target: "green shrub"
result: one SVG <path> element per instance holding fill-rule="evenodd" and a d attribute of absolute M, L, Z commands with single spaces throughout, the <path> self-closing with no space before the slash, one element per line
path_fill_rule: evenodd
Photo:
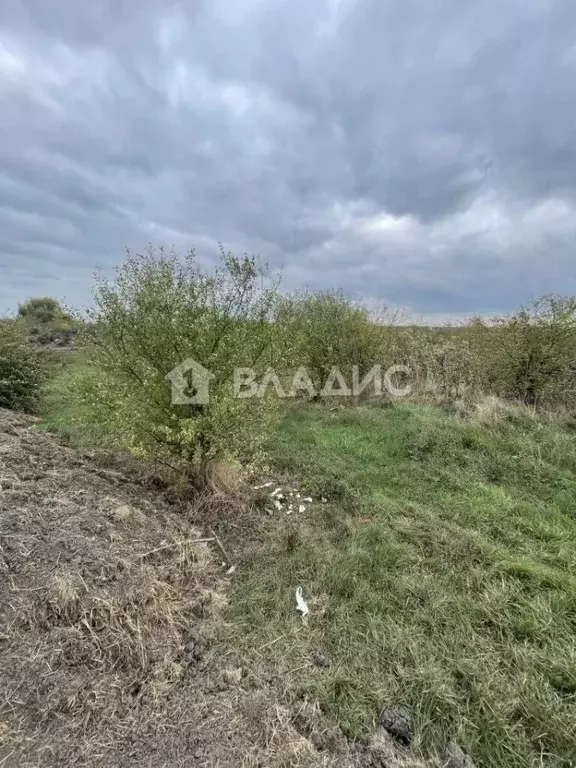
<path fill-rule="evenodd" d="M 287 298 L 284 302 L 281 315 L 281 325 L 286 337 L 293 369 L 305 367 L 316 390 L 321 390 L 333 368 L 338 368 L 350 384 L 353 366 L 358 366 L 360 376 L 365 375 L 375 364 L 384 364 L 383 349 L 384 327 L 377 324 L 370 317 L 368 309 L 351 301 L 340 291 L 308 292 Z"/>
<path fill-rule="evenodd" d="M 41 388 L 46 379 L 48 372 L 48 359 L 44 353 L 33 346 L 29 343 L 25 330 L 19 322 L 9 319 L 1 319 L 0 324 L 0 407 L 30 412 L 37 410 Z"/>
<path fill-rule="evenodd" d="M 469 325 L 468 334 L 473 353 L 483 380 L 483 390 L 508 399 L 520 400 L 531 405 L 546 405 L 573 404 L 576 393 L 574 378 L 576 371 L 576 298 L 547 295 L 536 299 L 510 316 L 487 322 L 477 319 Z"/>
<path fill-rule="evenodd" d="M 396 362 L 402 362 L 411 368 L 417 394 L 433 395 L 436 399 L 451 401 L 464 396 L 474 400 L 483 395 L 495 395 L 507 401 L 519 401 L 532 406 L 556 407 L 561 406 L 573 407 L 576 399 L 576 297 L 542 296 L 509 316 L 487 319 L 475 318 L 466 324 L 454 327 L 432 328 L 421 327 L 398 329 L 394 354 Z"/>
<path fill-rule="evenodd" d="M 237 398 L 234 391 L 234 368 L 251 367 L 261 373 L 277 363 L 274 344 L 277 289 L 252 257 L 237 258 L 223 251 L 221 264 L 211 272 L 200 268 L 192 251 L 181 259 L 176 253 L 150 247 L 144 255 L 129 255 L 113 281 L 98 280 L 83 339 L 85 350 L 83 367 L 69 370 L 65 381 L 58 382 L 77 424 L 71 426 L 105 434 L 108 440 L 137 456 L 162 461 L 173 466 L 197 468 L 216 456 L 250 463 L 259 459 L 280 405 L 271 394 L 265 397 Z M 173 402 L 168 374 L 189 358 L 212 373 L 208 402 L 185 404 Z M 184 380 L 186 394 L 199 395 L 198 382 Z"/>
<path fill-rule="evenodd" d="M 18 306 L 18 316 L 30 326 L 35 327 L 49 326 L 58 329 L 63 329 L 71 327 L 72 322 L 71 318 L 63 309 L 60 304 L 56 299 L 49 297 L 33 297 Z"/>

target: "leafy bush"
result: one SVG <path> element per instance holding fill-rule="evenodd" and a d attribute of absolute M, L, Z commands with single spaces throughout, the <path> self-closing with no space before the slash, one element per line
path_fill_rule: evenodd
<path fill-rule="evenodd" d="M 67 388 L 67 398 L 78 426 L 99 430 L 134 455 L 166 462 L 172 466 L 197 467 L 218 456 L 248 462 L 259 460 L 279 403 L 271 396 L 239 398 L 234 393 L 234 368 L 251 367 L 262 373 L 277 362 L 273 342 L 276 332 L 274 320 L 277 298 L 276 284 L 266 282 L 265 273 L 251 257 L 238 258 L 222 251 L 222 263 L 211 273 L 199 267 L 193 251 L 181 259 L 176 253 L 151 247 L 144 255 L 129 255 L 112 282 L 99 279 L 84 336 L 85 362 L 81 368 L 70 369 L 67 381 L 58 385 Z M 173 401 L 168 375 L 188 359 L 210 371 L 209 402 L 179 404 Z M 198 381 L 189 382 L 184 375 L 174 379 L 182 394 L 199 395 Z"/>
<path fill-rule="evenodd" d="M 18 316 L 32 326 L 36 327 L 49 325 L 55 328 L 65 328 L 70 327 L 71 322 L 71 318 L 63 309 L 58 301 L 51 297 L 33 297 L 18 307 Z"/>
<path fill-rule="evenodd" d="M 360 376 L 366 374 L 374 365 L 383 363 L 383 344 L 384 328 L 371 319 L 367 308 L 351 301 L 340 291 L 324 291 L 320 292 L 307 292 L 290 297 L 282 304 L 281 325 L 286 334 L 293 368 L 305 367 L 316 390 L 321 389 L 333 368 L 338 368 L 349 383 L 353 366 L 358 366 Z"/>
<path fill-rule="evenodd" d="M 573 404 L 576 393 L 574 378 L 576 371 L 576 298 L 547 295 L 539 298 L 510 316 L 488 323 L 479 319 L 472 322 L 467 330 L 470 343 L 481 374 L 485 391 L 510 399 L 520 400 L 531 405 L 544 405 Z"/>
<path fill-rule="evenodd" d="M 29 343 L 25 330 L 18 321 L 3 318 L 0 322 L 0 407 L 22 411 L 33 412 L 37 409 L 40 391 L 48 373 L 48 359 L 44 353 L 33 346 Z"/>

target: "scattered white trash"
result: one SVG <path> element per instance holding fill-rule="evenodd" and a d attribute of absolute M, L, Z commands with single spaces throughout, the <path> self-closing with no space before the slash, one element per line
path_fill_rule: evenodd
<path fill-rule="evenodd" d="M 292 489 L 281 486 L 277 486 L 269 493 L 269 497 L 277 511 L 283 511 L 287 514 L 290 515 L 297 511 L 302 515 L 307 509 L 306 504 L 314 504 L 314 499 L 310 496 L 302 496 L 302 493 L 295 488 Z M 272 480 L 262 485 L 255 486 L 255 489 L 267 489 L 276 485 Z M 269 507 L 265 509 L 268 514 L 273 514 L 273 512 Z M 321 503 L 327 503 L 326 499 L 322 496 Z"/>

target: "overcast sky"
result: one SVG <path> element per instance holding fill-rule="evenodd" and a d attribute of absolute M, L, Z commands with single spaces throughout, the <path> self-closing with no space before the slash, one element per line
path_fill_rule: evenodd
<path fill-rule="evenodd" d="M 285 287 L 340 285 L 355 296 L 382 300 L 425 317 L 438 318 L 512 309 L 532 295 L 547 292 L 576 293 L 576 4 L 571 0 L 190 0 L 0 0 L 0 312 L 33 295 L 55 295 L 77 305 L 89 300 L 93 269 L 118 264 L 127 245 L 136 251 L 149 241 L 197 249 L 203 260 L 213 259 L 219 239 L 233 251 L 257 253 L 284 268 Z"/>

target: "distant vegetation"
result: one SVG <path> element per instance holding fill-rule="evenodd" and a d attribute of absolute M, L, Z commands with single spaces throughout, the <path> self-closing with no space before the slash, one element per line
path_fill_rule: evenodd
<path fill-rule="evenodd" d="M 272 385 L 266 398 L 244 400 L 232 397 L 232 371 L 237 366 L 254 367 L 261 378 L 271 367 L 284 383 L 299 366 L 304 366 L 317 389 L 335 366 L 347 377 L 356 365 L 363 374 L 376 365 L 406 364 L 412 373 L 413 399 L 441 403 L 488 394 L 542 408 L 573 408 L 576 401 L 576 297 L 541 296 L 505 318 L 476 318 L 463 325 L 434 328 L 398 325 L 388 312 L 375 319 L 365 307 L 347 298 L 340 290 L 285 294 L 255 259 L 221 252 L 221 264 L 210 272 L 200 268 L 192 251 L 183 258 L 160 247 L 142 255 L 131 255 L 111 282 L 99 281 L 95 288 L 93 307 L 81 324 L 50 297 L 32 298 L 19 307 L 17 320 L 4 322 L 5 335 L 23 327 L 33 345 L 69 345 L 79 330 L 82 366 L 73 367 L 54 384 L 53 395 L 65 399 L 75 413 L 76 426 L 104 431 L 119 446 L 137 455 L 186 466 L 196 466 L 218 455 L 246 462 L 258 460 L 272 424 L 285 403 L 278 402 Z M 213 373 L 210 403 L 191 406 L 171 405 L 167 373 L 190 357 Z M 26 359 L 33 354 L 25 344 L 19 348 Z M 23 371 L 14 380 L 23 383 Z M 5 374 L 3 388 L 11 386 Z M 12 365 L 4 355 L 4 367 Z M 11 360 L 16 352 L 11 341 Z"/>
<path fill-rule="evenodd" d="M 58 301 L 50 297 L 35 297 L 18 306 L 18 317 L 25 321 L 28 325 L 33 327 L 44 326 L 55 328 L 71 325 L 71 318 L 69 314 L 65 312 Z"/>

